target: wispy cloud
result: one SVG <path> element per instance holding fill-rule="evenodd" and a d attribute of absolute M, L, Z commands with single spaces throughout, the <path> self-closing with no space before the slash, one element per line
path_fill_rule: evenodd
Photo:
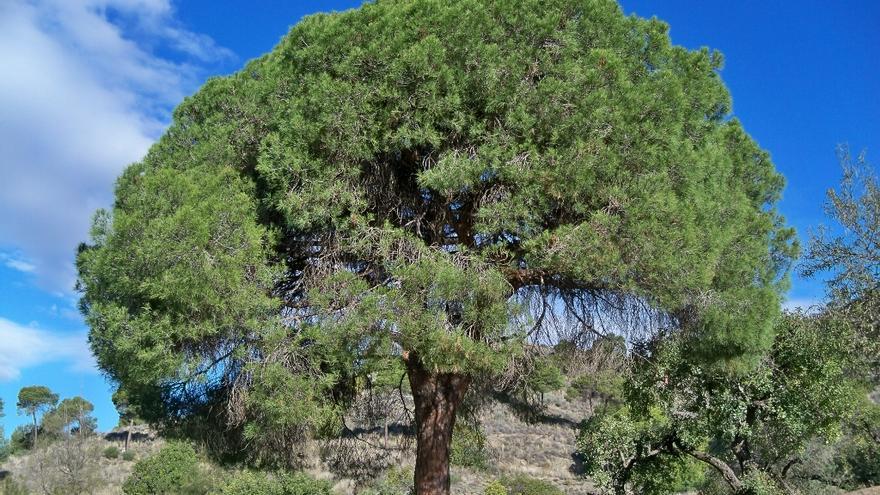
<path fill-rule="evenodd" d="M 27 273 L 33 272 L 36 268 L 36 266 L 18 256 L 3 252 L 0 252 L 0 262 L 7 267 L 20 272 Z"/>
<path fill-rule="evenodd" d="M 65 363 L 72 371 L 92 373 L 96 372 L 96 364 L 88 346 L 86 333 L 65 334 L 42 329 L 32 325 L 21 325 L 0 317 L 0 382 L 17 379 L 26 368 L 53 363 Z"/>
<path fill-rule="evenodd" d="M 77 243 L 86 240 L 91 213 L 98 207 L 110 205 L 114 180 L 127 164 L 140 159 L 168 123 L 170 109 L 199 83 L 203 64 L 232 56 L 230 52 L 217 46 L 209 37 L 187 31 L 176 21 L 170 0 L 0 0 L 0 117 L 0 173 L 4 179 L 0 183 L 0 234 L 3 244 L 19 249 L 26 257 L 4 260 L 9 268 L 33 272 L 43 288 L 70 293 L 75 277 L 72 261 Z"/>

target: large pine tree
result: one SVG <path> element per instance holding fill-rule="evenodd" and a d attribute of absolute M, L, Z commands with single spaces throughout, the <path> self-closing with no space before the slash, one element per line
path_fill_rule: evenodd
<path fill-rule="evenodd" d="M 788 263 L 790 234 L 773 208 L 783 183 L 769 159 L 730 115 L 730 98 L 718 74 L 722 59 L 717 53 L 672 47 L 663 22 L 624 16 L 616 2 L 605 0 L 509 1 L 392 0 L 369 3 L 354 11 L 306 17 L 271 51 L 232 76 L 213 79 L 176 109 L 171 127 L 141 162 L 131 165 L 118 181 L 114 210 L 97 214 L 91 245 L 81 248 L 79 267 L 91 343 L 101 367 L 131 395 L 165 416 L 180 417 L 206 410 L 217 411 L 253 445 L 283 453 L 300 435 L 328 430 L 359 377 L 395 363 L 407 372 L 415 404 L 417 448 L 415 487 L 419 495 L 449 493 L 448 454 L 456 410 L 474 379 L 492 381 L 529 342 L 624 332 L 640 335 L 681 329 L 694 336 L 692 352 L 730 361 L 766 347 L 778 308 L 779 281 Z M 554 313 L 567 325 L 548 325 L 545 314 Z"/>

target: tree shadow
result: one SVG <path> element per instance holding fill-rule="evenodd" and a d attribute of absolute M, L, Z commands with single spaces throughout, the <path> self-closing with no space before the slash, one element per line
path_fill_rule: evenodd
<path fill-rule="evenodd" d="M 569 472 L 577 476 L 583 476 L 586 470 L 584 464 L 585 459 L 584 459 L 583 455 L 578 452 L 574 452 L 570 455 L 572 462 L 568 468 Z"/>
<path fill-rule="evenodd" d="M 494 392 L 494 399 L 507 406 L 514 414 L 517 418 L 526 423 L 531 424 L 541 424 L 559 426 L 576 429 L 580 426 L 580 422 L 574 421 L 568 418 L 557 415 L 548 414 L 542 406 L 530 403 L 522 399 L 503 392 Z"/>
<path fill-rule="evenodd" d="M 123 430 L 121 431 L 117 431 L 106 433 L 103 438 L 108 441 L 117 442 L 124 442 L 127 436 L 127 430 Z M 132 442 L 145 442 L 153 440 L 153 435 L 141 432 L 132 432 L 131 439 Z"/>

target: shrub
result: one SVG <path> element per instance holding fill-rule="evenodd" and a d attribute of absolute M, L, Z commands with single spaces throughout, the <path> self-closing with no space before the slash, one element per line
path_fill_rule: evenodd
<path fill-rule="evenodd" d="M 14 469 L 18 480 L 27 480 L 35 492 L 52 495 L 67 494 L 73 495 L 77 494 L 96 493 L 105 483 L 101 474 L 100 462 L 102 449 L 100 444 L 88 436 L 65 434 L 62 438 L 50 446 L 32 450 L 27 456 L 22 457 Z M 40 445 L 44 445 L 40 439 Z"/>
<path fill-rule="evenodd" d="M 783 495 L 785 493 L 769 475 L 760 471 L 753 471 L 742 476 L 743 488 L 743 493 L 758 495 Z"/>
<path fill-rule="evenodd" d="M 11 455 L 23 452 L 32 448 L 33 433 L 33 425 L 20 425 L 12 432 L 8 448 Z"/>
<path fill-rule="evenodd" d="M 0 482 L 0 494 L 7 495 L 29 495 L 29 493 L 25 486 L 15 481 L 12 478 L 8 477 Z"/>
<path fill-rule="evenodd" d="M 505 477 L 500 480 L 509 495 L 565 495 L 564 492 L 549 482 L 533 478 L 523 474 L 519 474 L 514 476 Z"/>
<path fill-rule="evenodd" d="M 484 495 L 508 495 L 507 489 L 500 481 L 496 480 L 492 480 L 485 486 L 484 491 Z"/>
<path fill-rule="evenodd" d="M 125 461 L 133 461 L 136 457 L 134 452 L 129 450 L 122 453 L 122 459 Z"/>
<path fill-rule="evenodd" d="M 191 445 L 180 442 L 172 442 L 165 446 L 156 454 L 141 460 L 136 463 L 130 476 L 123 485 L 123 494 L 130 495 L 174 494 L 187 495 L 201 495 L 209 493 L 212 487 L 212 483 L 199 466 L 199 458 Z"/>
<path fill-rule="evenodd" d="M 331 487 L 328 482 L 315 479 L 303 473 L 296 473 L 292 474 L 284 473 L 269 475 L 265 473 L 245 471 L 238 474 L 228 481 L 222 489 L 214 493 L 218 495 L 331 495 Z"/>
<path fill-rule="evenodd" d="M 360 493 L 363 495 L 396 495 L 412 493 L 412 489 L 413 471 L 412 467 L 392 467 L 385 472 L 382 478 L 377 481 L 367 490 Z"/>
<path fill-rule="evenodd" d="M 118 459 L 120 453 L 118 448 L 114 446 L 109 446 L 103 450 L 103 456 L 107 459 Z"/>
<path fill-rule="evenodd" d="M 488 461 L 486 449 L 486 437 L 479 427 L 464 421 L 457 421 L 454 427 L 453 435 L 450 453 L 450 462 L 455 465 L 480 469 L 484 469 L 488 466 Z"/>
<path fill-rule="evenodd" d="M 0 430 L 0 463 L 4 462 L 11 454 L 11 445 L 4 435 L 2 427 Z"/>

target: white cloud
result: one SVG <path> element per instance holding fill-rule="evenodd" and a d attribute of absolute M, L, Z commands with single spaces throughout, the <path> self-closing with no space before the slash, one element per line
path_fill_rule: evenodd
<path fill-rule="evenodd" d="M 96 364 L 87 343 L 87 338 L 84 332 L 65 334 L 47 331 L 33 325 L 24 326 L 0 317 L 0 382 L 14 380 L 19 377 L 23 369 L 50 363 L 67 363 L 71 370 L 78 372 L 97 372 Z"/>
<path fill-rule="evenodd" d="M 20 257 L 9 254 L 4 252 L 0 252 L 0 261 L 7 267 L 20 272 L 27 273 L 33 272 L 36 268 L 36 266 Z"/>
<path fill-rule="evenodd" d="M 175 20 L 169 0 L 0 0 L 0 107 L 0 212 L 0 245 L 20 250 L 30 261 L 7 266 L 24 271 L 33 271 L 43 288 L 70 293 L 75 275 L 72 262 L 77 243 L 86 240 L 91 212 L 112 202 L 112 183 L 125 166 L 140 159 L 167 124 L 170 109 L 197 85 L 200 64 L 232 55 L 226 50 L 218 47 L 208 37 L 182 29 Z M 176 52 L 175 61 L 155 54 Z"/>

